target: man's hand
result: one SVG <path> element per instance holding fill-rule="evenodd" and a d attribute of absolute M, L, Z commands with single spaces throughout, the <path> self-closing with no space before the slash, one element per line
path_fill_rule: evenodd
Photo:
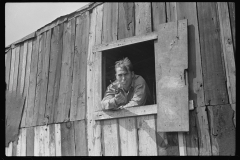
<path fill-rule="evenodd" d="M 117 104 L 117 105 L 123 103 L 125 103 L 125 96 L 120 92 L 117 94 L 115 94 L 115 100 Z"/>

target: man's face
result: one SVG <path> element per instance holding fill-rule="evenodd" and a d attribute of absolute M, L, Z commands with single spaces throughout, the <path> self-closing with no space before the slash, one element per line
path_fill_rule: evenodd
<path fill-rule="evenodd" d="M 125 68 L 119 67 L 117 68 L 116 69 L 116 78 L 120 83 L 125 90 L 128 90 L 132 82 L 133 76 L 134 76 L 133 72 L 131 73 L 130 71 L 123 69 Z"/>

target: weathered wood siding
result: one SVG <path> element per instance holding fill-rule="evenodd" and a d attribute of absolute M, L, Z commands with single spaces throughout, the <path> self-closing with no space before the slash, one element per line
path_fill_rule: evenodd
<path fill-rule="evenodd" d="M 87 9 L 60 18 L 27 37 L 5 50 L 5 75 L 6 89 L 26 97 L 22 117 L 18 141 L 10 142 L 5 151 L 7 156 L 54 156 L 69 155 L 73 156 L 92 155 L 180 155 L 180 147 L 179 140 L 183 141 L 183 146 L 186 151 L 186 155 L 235 155 L 236 99 L 236 79 L 235 58 L 236 54 L 235 23 L 235 3 L 231 2 L 183 2 L 162 2 L 132 3 L 121 2 L 117 3 L 94 3 Z M 156 31 L 159 24 L 187 19 L 188 23 L 188 68 L 189 100 L 193 100 L 195 109 L 189 112 L 190 131 L 183 134 L 183 139 L 179 139 L 177 132 L 156 132 L 157 115 L 150 115 L 95 121 L 93 120 L 95 111 L 100 110 L 100 101 L 102 97 L 102 80 L 104 73 L 100 75 L 105 60 L 101 52 L 92 52 L 92 46 L 99 44 L 109 42 Z"/>

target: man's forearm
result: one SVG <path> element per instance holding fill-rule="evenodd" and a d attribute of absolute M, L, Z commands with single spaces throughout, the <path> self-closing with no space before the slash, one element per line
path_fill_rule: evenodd
<path fill-rule="evenodd" d="M 106 99 L 101 102 L 102 106 L 103 109 L 107 110 L 108 109 L 112 109 L 117 108 L 117 105 L 115 100 L 114 97 L 110 99 Z"/>

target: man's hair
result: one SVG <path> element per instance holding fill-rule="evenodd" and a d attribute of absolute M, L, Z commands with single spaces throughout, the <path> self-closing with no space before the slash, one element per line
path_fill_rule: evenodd
<path fill-rule="evenodd" d="M 120 68 L 124 68 L 122 69 L 132 72 L 133 71 L 133 67 L 131 62 L 128 58 L 127 56 L 126 58 L 124 58 L 121 60 L 115 62 L 115 70 L 120 67 Z"/>

